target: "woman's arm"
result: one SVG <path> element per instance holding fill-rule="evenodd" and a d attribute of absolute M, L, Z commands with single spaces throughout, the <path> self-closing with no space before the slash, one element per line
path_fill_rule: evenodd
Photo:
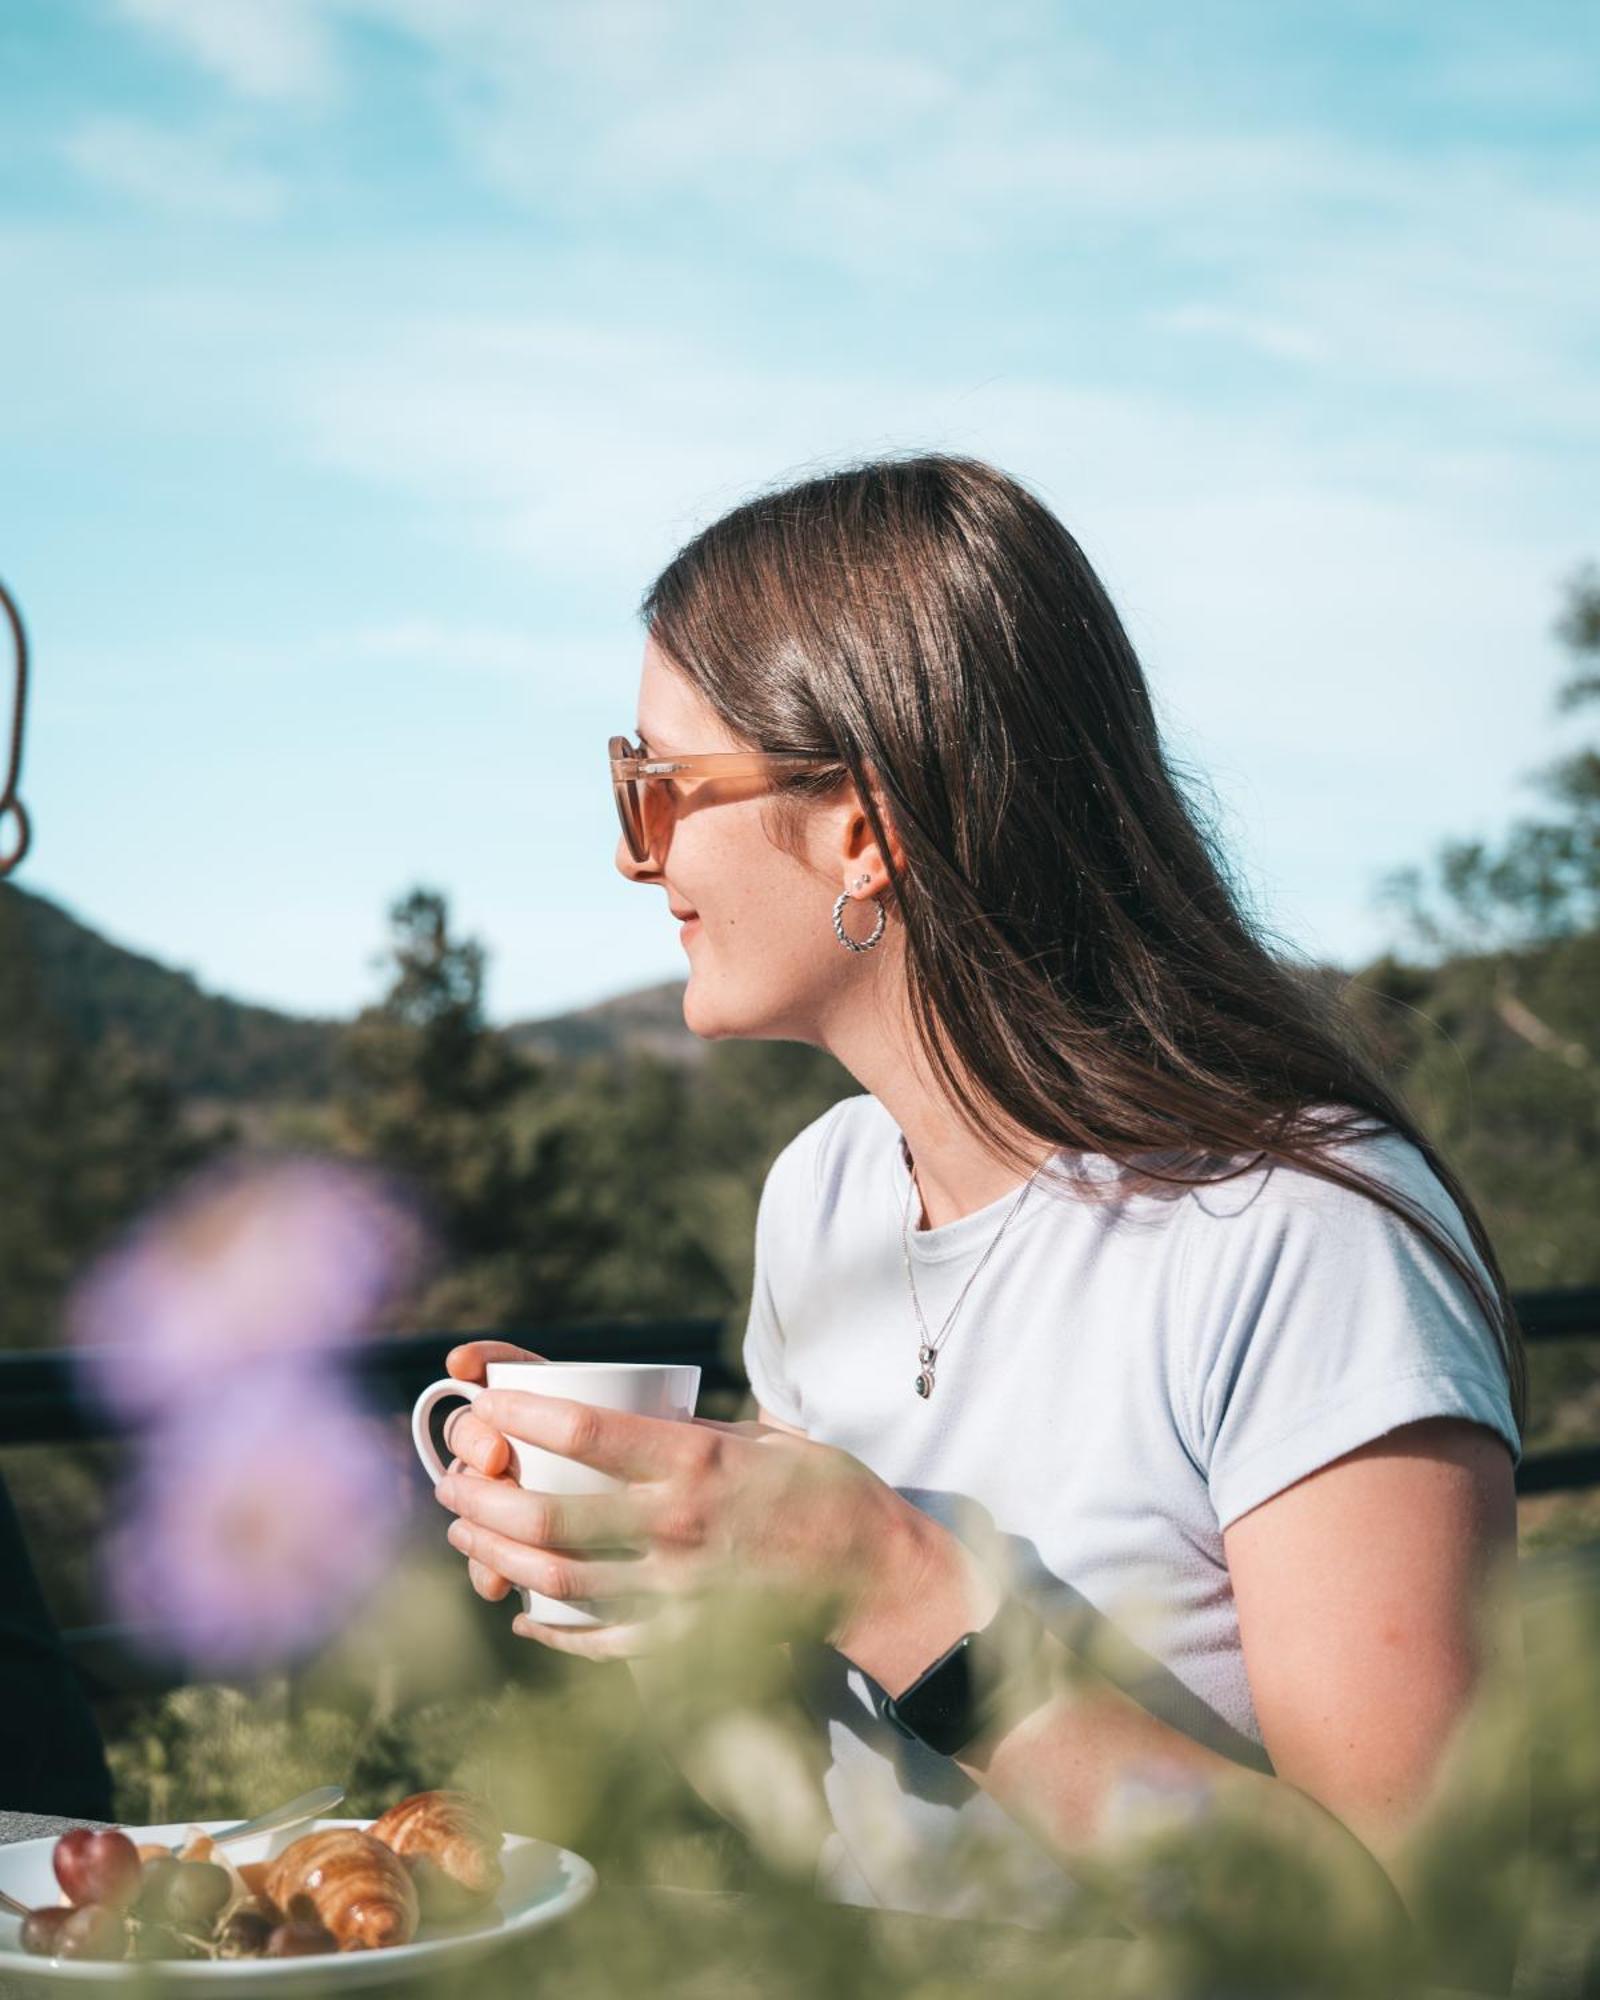
<path fill-rule="evenodd" d="M 1510 1453 L 1487 1428 L 1455 1419 L 1431 1419 L 1402 1427 L 1290 1487 L 1231 1524 L 1224 1537 L 1255 1710 L 1276 1776 L 1250 1770 L 1193 1741 L 1057 1647 L 1067 1684 L 1041 1708 L 957 1758 L 968 1775 L 1063 1861 L 1094 1851 L 1118 1778 L 1151 1767 L 1231 1793 L 1248 1811 L 1371 1882 L 1376 1905 L 1396 1891 L 1441 1978 L 1447 1966 L 1479 1991 L 1494 1979 L 1508 1986 L 1516 1947 L 1516 1895 L 1481 1907 L 1483 1930 L 1463 1938 L 1457 1902 L 1447 1936 L 1432 1919 L 1416 1858 L 1469 1783 L 1474 1824 L 1485 1827 L 1482 1880 L 1511 1876 L 1525 1855 L 1527 1774 L 1514 1585 L 1516 1518 Z M 930 1522 L 901 1558 L 920 1567 L 924 1589 L 892 1619 L 865 1607 L 840 1649 L 895 1695 L 960 1635 L 986 1622 L 999 1596 L 959 1544 Z"/>

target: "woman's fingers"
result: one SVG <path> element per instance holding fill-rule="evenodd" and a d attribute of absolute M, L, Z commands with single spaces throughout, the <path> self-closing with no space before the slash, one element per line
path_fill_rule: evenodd
<path fill-rule="evenodd" d="M 519 1636 L 534 1640 L 551 1650 L 591 1660 L 615 1660 L 636 1657 L 654 1650 L 663 1642 L 652 1629 L 656 1621 L 614 1624 L 588 1628 L 544 1625 L 525 1613 L 513 1620 L 512 1630 Z"/>
<path fill-rule="evenodd" d="M 511 1453 L 501 1434 L 473 1417 L 471 1405 L 457 1410 L 446 1418 L 443 1435 L 447 1448 L 477 1470 L 495 1478 L 509 1469 Z M 451 1350 L 446 1359 L 447 1373 L 455 1379 L 481 1384 L 486 1381 L 487 1366 L 493 1362 L 543 1363 L 544 1357 L 509 1343 L 489 1340 L 465 1343 Z"/>
<path fill-rule="evenodd" d="M 508 1595 L 512 1587 L 508 1580 L 487 1566 L 474 1560 L 468 1560 L 469 1579 L 474 1590 L 479 1596 L 491 1603 L 500 1602 Z"/>
<path fill-rule="evenodd" d="M 638 1490 L 594 1495 L 562 1496 L 529 1491 L 509 1481 L 466 1476 L 450 1475 L 435 1488 L 435 1499 L 469 1523 L 495 1532 L 516 1543 L 544 1550 L 592 1550 L 642 1546 L 648 1539 L 650 1503 Z"/>
<path fill-rule="evenodd" d="M 665 1475 L 682 1463 L 687 1451 L 705 1449 L 705 1433 L 700 1427 L 519 1390 L 487 1390 L 474 1405 L 476 1418 L 505 1435 L 543 1448 L 623 1479 L 647 1479 Z"/>
<path fill-rule="evenodd" d="M 659 1587 L 659 1567 L 649 1555 L 625 1560 L 587 1558 L 527 1544 L 462 1518 L 453 1524 L 446 1537 L 457 1550 L 513 1584 L 564 1602 L 637 1598 Z"/>
<path fill-rule="evenodd" d="M 481 1383 L 485 1381 L 487 1365 L 492 1362 L 512 1362 L 535 1363 L 543 1362 L 543 1356 L 505 1342 L 488 1340 L 465 1343 L 452 1349 L 446 1358 L 446 1372 L 455 1379 Z"/>
<path fill-rule="evenodd" d="M 469 1559 L 467 1565 L 470 1584 L 477 1595 L 491 1603 L 501 1602 L 513 1587 L 509 1582 L 486 1564 Z M 472 1476 L 457 1461 L 449 1468 L 452 1475 L 460 1474 L 464 1478 Z"/>
<path fill-rule="evenodd" d="M 578 1657 L 601 1660 L 641 1657 L 681 1643 L 692 1631 L 698 1613 L 693 1598 L 668 1596 L 655 1599 L 644 1617 L 617 1616 L 612 1622 L 596 1627 L 571 1627 L 543 1624 L 536 1614 L 520 1613 L 513 1622 L 513 1632 L 554 1650 Z"/>
<path fill-rule="evenodd" d="M 512 1457 L 510 1447 L 503 1435 L 478 1419 L 471 1405 L 458 1408 L 447 1418 L 444 1429 L 445 1446 L 460 1460 L 488 1478 L 497 1479 L 510 1468 Z"/>

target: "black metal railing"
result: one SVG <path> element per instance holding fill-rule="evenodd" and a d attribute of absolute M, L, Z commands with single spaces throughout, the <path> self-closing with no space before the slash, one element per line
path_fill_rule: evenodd
<path fill-rule="evenodd" d="M 662 1320 L 596 1322 L 491 1332 L 436 1332 L 369 1343 L 355 1350 L 354 1363 L 377 1408 L 399 1411 L 444 1371 L 444 1358 L 453 1346 L 478 1337 L 511 1340 L 553 1360 L 606 1359 L 680 1361 L 698 1364 L 703 1369 L 702 1393 L 724 1396 L 744 1389 L 744 1376 L 727 1355 L 728 1324 L 710 1316 Z M 79 1393 L 74 1358 L 60 1351 L 0 1352 L 0 1446 L 64 1443 L 112 1436 L 114 1426 Z M 1600 1286 L 1517 1294 L 1515 1302 L 1524 1333 L 1531 1343 L 1600 1338 Z M 1543 1493 L 1600 1484 L 1599 1442 L 1533 1453 L 1519 1468 L 1518 1493 Z"/>
<path fill-rule="evenodd" d="M 353 1362 L 376 1408 L 391 1412 L 403 1410 L 432 1381 L 443 1375 L 446 1353 L 465 1339 L 490 1337 L 512 1340 L 556 1361 L 595 1358 L 691 1362 L 702 1367 L 702 1396 L 720 1400 L 737 1396 L 746 1386 L 740 1369 L 727 1357 L 728 1326 L 714 1317 L 667 1320 L 596 1322 L 493 1334 L 435 1333 L 369 1343 L 354 1352 Z M 56 1444 L 110 1437 L 114 1427 L 79 1391 L 74 1359 L 61 1352 L 0 1353 L 0 1445 Z M 1600 1287 L 1521 1293 L 1515 1301 L 1525 1336 L 1533 1343 L 1600 1338 Z M 1518 1496 L 1579 1490 L 1600 1484 L 1600 1442 L 1546 1449 L 1524 1458 L 1517 1475 Z M 116 1628 L 97 1627 L 64 1634 L 68 1651 L 96 1693 L 138 1683 L 138 1669 L 124 1654 Z"/>
<path fill-rule="evenodd" d="M 723 1356 L 724 1321 L 713 1318 L 682 1318 L 673 1320 L 596 1322 L 513 1331 L 430 1333 L 365 1343 L 353 1350 L 351 1360 L 377 1409 L 397 1412 L 410 1404 L 429 1383 L 445 1374 L 445 1357 L 454 1346 L 471 1339 L 510 1340 L 555 1361 L 592 1359 L 670 1361 L 698 1364 L 702 1370 L 702 1394 L 735 1392 L 745 1387 L 742 1373 Z M 63 1351 L 0 1352 L 0 1446 L 87 1441 L 115 1435 L 115 1427 L 100 1409 L 79 1393 L 77 1358 Z"/>
<path fill-rule="evenodd" d="M 1580 1287 L 1514 1294 L 1514 1302 L 1526 1341 L 1533 1343 L 1600 1338 L 1600 1287 Z M 1548 1448 L 1525 1457 L 1518 1468 L 1516 1486 L 1519 1497 L 1585 1489 L 1600 1483 L 1600 1442 Z"/>

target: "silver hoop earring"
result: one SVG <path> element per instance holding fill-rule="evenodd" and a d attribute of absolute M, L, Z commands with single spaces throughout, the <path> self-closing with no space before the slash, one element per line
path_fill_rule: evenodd
<path fill-rule="evenodd" d="M 870 950 L 878 944 L 886 927 L 886 914 L 883 904 L 876 896 L 862 899 L 871 903 L 877 913 L 874 928 L 868 936 L 860 940 L 851 938 L 844 929 L 843 913 L 848 903 L 853 900 L 850 891 L 842 891 L 833 908 L 833 927 L 840 944 L 853 953 L 862 953 Z"/>

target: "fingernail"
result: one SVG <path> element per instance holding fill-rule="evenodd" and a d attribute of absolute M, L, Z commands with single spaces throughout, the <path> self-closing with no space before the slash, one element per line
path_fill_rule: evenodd
<path fill-rule="evenodd" d="M 454 1504 L 457 1496 L 454 1478 L 448 1475 L 436 1484 L 434 1490 L 435 1498 L 443 1505 L 450 1506 Z"/>
<path fill-rule="evenodd" d="M 452 1524 L 447 1533 L 447 1539 L 456 1550 L 464 1554 L 470 1554 L 473 1538 L 471 1529 L 463 1522 L 458 1520 Z"/>

